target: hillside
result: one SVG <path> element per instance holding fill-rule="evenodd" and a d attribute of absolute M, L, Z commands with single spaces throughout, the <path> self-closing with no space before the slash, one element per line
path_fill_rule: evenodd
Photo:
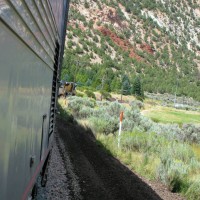
<path fill-rule="evenodd" d="M 200 100 L 200 6 L 200 0 L 133 0 L 101 0 L 86 0 L 71 0 L 65 55 L 62 74 L 62 79 L 79 82 L 80 85 L 90 86 L 95 89 L 102 89 L 108 91 L 120 92 L 122 88 L 129 94 L 134 93 L 134 81 L 136 77 L 140 77 L 144 91 L 159 93 L 168 93 L 193 97 L 195 99 Z"/>

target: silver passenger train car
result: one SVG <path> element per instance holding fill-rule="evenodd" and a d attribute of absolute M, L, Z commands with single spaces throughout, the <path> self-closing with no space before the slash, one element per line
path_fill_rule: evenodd
<path fill-rule="evenodd" d="M 67 19 L 69 4 L 69 0 L 0 0 L 0 200 L 9 200 L 28 199 L 39 173 L 43 169 L 50 151 L 54 129 L 55 112 L 57 93 L 57 87 L 64 46 Z"/>

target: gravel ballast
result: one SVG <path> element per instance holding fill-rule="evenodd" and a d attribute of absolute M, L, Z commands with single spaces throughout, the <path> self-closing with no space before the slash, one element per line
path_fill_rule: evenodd
<path fill-rule="evenodd" d="M 54 200 L 67 199 L 65 200 L 72 199 L 69 197 L 70 191 L 69 186 L 66 174 L 66 171 L 62 157 L 58 147 L 58 141 L 56 140 L 54 140 L 54 144 L 52 150 L 48 168 L 48 175 L 47 180 L 46 187 L 41 187 L 40 183 L 41 179 L 41 177 L 38 178 L 38 183 L 37 181 L 38 187 L 38 194 L 36 200 Z"/>

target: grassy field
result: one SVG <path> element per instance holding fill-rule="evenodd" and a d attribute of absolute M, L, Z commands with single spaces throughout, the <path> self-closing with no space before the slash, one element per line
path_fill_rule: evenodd
<path fill-rule="evenodd" d="M 143 110 L 142 113 L 143 115 L 148 117 L 150 118 L 154 121 L 164 123 L 176 123 L 180 124 L 187 123 L 193 123 L 197 124 L 200 123 L 200 113 L 192 111 L 178 110 L 174 108 L 163 107 L 159 106 L 156 106 L 147 110 Z"/>

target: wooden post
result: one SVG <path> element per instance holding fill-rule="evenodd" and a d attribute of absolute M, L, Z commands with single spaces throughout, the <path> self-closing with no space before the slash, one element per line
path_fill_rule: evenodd
<path fill-rule="evenodd" d="M 119 128 L 118 141 L 118 148 L 120 148 L 120 144 L 121 134 L 122 128 L 123 114 L 123 110 L 120 114 L 120 119 Z"/>

